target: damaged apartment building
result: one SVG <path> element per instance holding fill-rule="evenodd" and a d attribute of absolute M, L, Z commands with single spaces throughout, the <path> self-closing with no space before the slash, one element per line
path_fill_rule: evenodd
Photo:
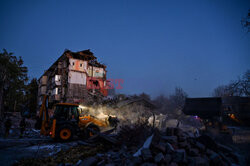
<path fill-rule="evenodd" d="M 39 106 L 42 102 L 43 96 L 47 94 L 49 103 L 59 103 L 63 102 L 76 103 L 85 103 L 92 102 L 101 98 L 107 95 L 107 89 L 105 89 L 106 83 L 106 66 L 98 62 L 96 57 L 94 55 L 90 50 L 86 50 L 77 52 L 73 52 L 67 49 L 48 70 L 46 70 L 39 80 L 38 96 Z M 88 88 L 90 87 L 98 87 L 96 88 Z"/>

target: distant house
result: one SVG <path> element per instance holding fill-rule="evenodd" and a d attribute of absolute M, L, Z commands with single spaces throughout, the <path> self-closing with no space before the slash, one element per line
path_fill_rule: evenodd
<path fill-rule="evenodd" d="M 120 101 L 117 103 L 117 107 L 120 108 L 127 106 L 133 106 L 138 105 L 148 108 L 149 110 L 153 110 L 156 109 L 156 106 L 151 102 L 144 98 L 143 98 L 137 97 L 139 98 L 129 98 L 125 100 Z"/>
<path fill-rule="evenodd" d="M 87 102 L 97 96 L 107 96 L 107 89 L 105 89 L 106 83 L 106 66 L 98 62 L 96 57 L 94 55 L 90 50 L 86 50 L 77 52 L 73 52 L 67 49 L 54 63 L 49 69 L 45 71 L 43 75 L 40 77 L 39 82 L 38 98 L 40 105 L 44 94 L 48 95 L 50 103 L 68 102 L 77 103 L 83 103 Z"/>

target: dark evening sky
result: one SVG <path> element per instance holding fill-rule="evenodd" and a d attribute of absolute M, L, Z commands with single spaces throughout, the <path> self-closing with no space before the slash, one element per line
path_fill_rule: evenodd
<path fill-rule="evenodd" d="M 175 0 L 169 1 L 147 0 L 125 0 L 76 1 L 48 0 L 50 1 L 0 0 L 0 49 L 4 48 L 18 56 L 22 56 L 25 64 L 28 68 L 30 78 L 35 77 L 39 78 L 44 71 L 67 49 L 78 51 L 89 49 L 97 56 L 99 60 L 107 65 L 108 78 L 124 80 L 123 88 L 120 92 L 130 94 L 145 92 L 153 96 L 172 93 L 176 86 L 181 87 L 192 97 L 202 97 L 211 95 L 212 90 L 219 85 L 228 83 L 250 69 L 250 33 L 244 32 L 241 23 L 242 17 L 246 17 L 250 6 L 250 1 L 238 0 Z"/>

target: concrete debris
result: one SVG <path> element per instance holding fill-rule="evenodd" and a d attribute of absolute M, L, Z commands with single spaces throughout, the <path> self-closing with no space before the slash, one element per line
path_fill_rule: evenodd
<path fill-rule="evenodd" d="M 238 155 L 233 152 L 231 148 L 216 142 L 210 137 L 207 135 L 203 135 L 197 138 L 195 137 L 190 137 L 182 130 L 175 128 L 169 128 L 164 131 L 160 131 L 143 125 L 146 124 L 140 124 L 143 126 L 137 126 L 121 128 L 119 132 L 115 135 L 99 135 L 98 139 L 90 139 L 91 142 L 90 147 L 88 141 L 84 142 L 78 141 L 78 146 L 73 147 L 64 152 L 62 151 L 56 154 L 54 158 L 38 159 L 42 164 L 51 165 L 57 165 L 61 163 L 71 163 L 78 166 L 84 165 L 85 166 L 97 165 L 101 166 L 110 165 L 129 165 L 127 166 L 138 165 L 152 166 L 157 165 L 169 165 L 173 166 L 182 165 L 196 165 L 200 166 L 215 165 L 240 165 Z M 130 137 L 134 133 L 132 132 L 139 133 L 138 137 Z M 27 162 L 21 161 L 18 165 L 27 165 Z M 143 131 L 146 133 L 142 138 L 141 132 Z M 138 143 L 137 145 L 130 143 L 134 141 Z M 136 130 L 140 128 L 140 132 Z M 144 140 L 144 143 L 139 141 Z M 124 135 L 124 133 L 128 134 Z"/>
<path fill-rule="evenodd" d="M 175 136 L 164 136 L 161 138 L 167 141 L 167 142 L 173 144 L 177 143 L 177 137 Z"/>
<path fill-rule="evenodd" d="M 155 163 L 160 163 L 164 161 L 165 159 L 163 153 L 158 153 L 155 157 L 154 159 Z"/>
<path fill-rule="evenodd" d="M 81 164 L 81 166 L 91 166 L 96 165 L 98 161 L 96 157 L 91 157 L 87 158 L 84 160 L 83 161 Z"/>
<path fill-rule="evenodd" d="M 190 148 L 192 149 L 189 149 L 189 155 L 192 156 L 199 156 L 199 150 L 194 148 Z"/>
<path fill-rule="evenodd" d="M 233 151 L 230 147 L 225 146 L 221 144 L 216 144 L 218 145 L 218 149 L 224 152 L 229 153 Z"/>
<path fill-rule="evenodd" d="M 207 158 L 203 157 L 193 157 L 189 158 L 189 160 L 190 165 L 193 164 L 191 165 L 200 166 L 209 166 L 209 162 Z"/>
<path fill-rule="evenodd" d="M 147 138 L 147 139 L 144 143 L 142 148 L 141 148 L 132 156 L 137 157 L 141 155 L 141 151 L 144 149 L 148 149 L 151 144 L 153 136 L 152 134 L 151 136 Z"/>
<path fill-rule="evenodd" d="M 79 166 L 82 162 L 82 160 L 79 160 L 76 164 L 76 166 Z"/>
<path fill-rule="evenodd" d="M 145 148 L 141 150 L 141 155 L 144 161 L 148 161 L 152 159 L 153 157 L 150 150 L 151 149 Z"/>
<path fill-rule="evenodd" d="M 186 151 L 183 149 L 179 149 L 175 151 L 173 155 L 173 161 L 177 163 L 180 163 L 185 161 L 186 157 Z"/>
<path fill-rule="evenodd" d="M 172 159 L 172 156 L 170 154 L 166 154 L 164 159 L 166 164 L 169 164 Z"/>
<path fill-rule="evenodd" d="M 204 145 L 201 143 L 197 141 L 195 145 L 201 152 L 204 152 L 206 149 L 205 145 Z"/>
<path fill-rule="evenodd" d="M 169 153 L 173 153 L 175 151 L 173 147 L 170 143 L 167 143 L 166 146 L 168 154 Z"/>

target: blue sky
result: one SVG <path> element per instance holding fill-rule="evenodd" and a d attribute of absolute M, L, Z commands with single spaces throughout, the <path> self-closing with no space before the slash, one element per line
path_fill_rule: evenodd
<path fill-rule="evenodd" d="M 219 85 L 228 83 L 250 68 L 250 34 L 243 31 L 241 24 L 241 18 L 246 16 L 250 5 L 250 1 L 238 0 L 182 0 L 163 1 L 155 0 L 134 0 L 76 1 L 50 0 L 52 1 L 0 0 L 0 49 L 5 48 L 10 52 L 14 52 L 14 55 L 23 57 L 25 64 L 28 68 L 30 78 L 39 76 L 67 49 L 78 51 L 86 49 L 91 49 L 101 62 L 107 64 L 108 78 L 124 79 L 123 90 L 118 92 L 129 94 L 145 92 L 155 96 L 161 94 L 171 94 L 176 86 L 181 87 L 192 97 L 199 97 L 210 96 L 213 89 Z"/>

